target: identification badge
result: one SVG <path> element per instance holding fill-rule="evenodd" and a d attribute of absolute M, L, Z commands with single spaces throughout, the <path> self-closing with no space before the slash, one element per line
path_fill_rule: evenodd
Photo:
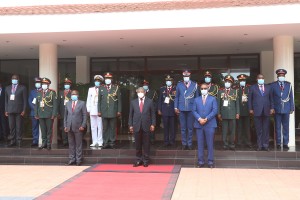
<path fill-rule="evenodd" d="M 228 100 L 224 100 L 223 102 L 223 106 L 226 106 L 227 108 L 228 104 Z"/>
<path fill-rule="evenodd" d="M 70 100 L 65 99 L 64 101 L 64 105 L 66 105 L 66 103 Z"/>
<path fill-rule="evenodd" d="M 170 102 L 170 98 L 169 97 L 165 97 L 164 103 L 165 103 L 169 104 Z"/>
<path fill-rule="evenodd" d="M 43 108 L 44 106 L 44 101 L 41 101 L 40 103 L 40 107 Z"/>
<path fill-rule="evenodd" d="M 242 98 L 242 102 L 247 102 L 248 98 L 246 95 L 243 95 Z"/>
<path fill-rule="evenodd" d="M 36 104 L 36 99 L 35 97 L 32 101 L 32 104 Z"/>
<path fill-rule="evenodd" d="M 10 100 L 13 100 L 11 101 L 15 100 L 15 95 L 13 94 L 10 95 Z"/>

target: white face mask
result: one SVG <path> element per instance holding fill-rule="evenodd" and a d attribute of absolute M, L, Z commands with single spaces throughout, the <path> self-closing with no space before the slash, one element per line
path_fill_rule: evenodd
<path fill-rule="evenodd" d="M 46 90 L 48 87 L 48 85 L 43 84 L 42 87 L 43 90 Z"/>
<path fill-rule="evenodd" d="M 245 87 L 246 83 L 245 81 L 241 81 L 240 84 L 241 87 Z"/>
<path fill-rule="evenodd" d="M 143 98 L 144 97 L 144 93 L 141 92 L 137 93 L 137 94 L 139 98 Z"/>
<path fill-rule="evenodd" d="M 225 88 L 230 88 L 231 87 L 231 83 L 229 82 L 225 82 Z"/>
<path fill-rule="evenodd" d="M 285 77 L 281 76 L 279 78 L 278 76 L 278 81 L 283 82 L 285 81 Z"/>
<path fill-rule="evenodd" d="M 190 78 L 191 77 L 183 77 L 184 82 L 189 82 Z"/>
<path fill-rule="evenodd" d="M 111 79 L 105 79 L 105 84 L 109 85 L 110 83 L 111 85 Z"/>
<path fill-rule="evenodd" d="M 207 89 L 205 90 L 201 90 L 201 94 L 203 95 L 207 95 L 208 94 L 208 90 Z"/>
<path fill-rule="evenodd" d="M 172 82 L 170 81 L 166 81 L 166 85 L 169 86 L 173 85 L 172 84 Z"/>

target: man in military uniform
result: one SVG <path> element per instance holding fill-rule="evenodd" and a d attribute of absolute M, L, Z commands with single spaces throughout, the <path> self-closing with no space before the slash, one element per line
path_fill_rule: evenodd
<path fill-rule="evenodd" d="M 175 144 L 175 118 L 174 103 L 176 92 L 176 88 L 173 84 L 173 78 L 169 75 L 165 76 L 166 86 L 161 87 L 160 89 L 158 103 L 158 114 L 162 116 L 164 127 L 164 145 L 167 146 L 174 146 Z"/>
<path fill-rule="evenodd" d="M 69 78 L 65 78 L 64 81 L 64 90 L 60 90 L 58 96 L 58 117 L 60 121 L 61 133 L 63 146 L 67 147 L 68 145 L 68 137 L 65 131 L 64 130 L 64 118 L 65 106 L 68 101 L 71 101 L 71 88 L 72 82 Z"/>
<path fill-rule="evenodd" d="M 278 80 L 278 81 L 272 83 L 271 85 L 273 89 L 273 94 L 272 92 L 273 97 L 275 113 L 275 123 L 276 141 L 276 145 L 277 149 L 281 149 L 281 137 L 283 137 L 283 147 L 284 151 L 289 149 L 288 145 L 289 141 L 289 120 L 290 114 L 292 114 L 294 110 L 294 100 L 292 86 L 290 82 L 286 81 L 285 76 L 287 72 L 285 69 L 277 69 L 276 72 Z"/>
<path fill-rule="evenodd" d="M 48 78 L 42 78 L 42 90 L 38 93 L 36 101 L 35 112 L 35 118 L 39 120 L 41 130 L 42 134 L 42 145 L 38 148 L 40 149 L 47 148 L 49 151 L 51 148 L 51 143 L 52 133 L 53 121 L 57 114 L 58 105 L 57 104 L 57 96 L 55 91 L 51 89 L 49 89 L 49 84 L 50 86 L 51 82 Z"/>
<path fill-rule="evenodd" d="M 95 86 L 89 88 L 86 102 L 87 112 L 90 116 L 90 121 L 92 140 L 92 144 L 89 146 L 93 148 L 97 146 L 102 148 L 103 144 L 103 133 L 102 118 L 98 116 L 98 104 L 99 94 L 101 83 L 105 79 L 100 75 L 95 75 L 94 78 L 94 82 Z"/>
<path fill-rule="evenodd" d="M 103 137 L 104 143 L 103 148 L 115 148 L 116 132 L 116 127 L 117 117 L 121 117 L 121 94 L 120 89 L 118 85 L 113 85 L 112 82 L 113 75 L 109 72 L 107 72 L 104 76 L 105 85 L 101 86 L 100 89 L 99 97 L 98 102 L 98 117 L 102 117 L 103 125 Z"/>
<path fill-rule="evenodd" d="M 34 78 L 35 85 L 35 89 L 31 90 L 30 94 L 28 98 L 28 103 L 30 107 L 31 111 L 30 110 L 30 115 L 32 123 L 32 132 L 33 140 L 31 146 L 32 147 L 38 147 L 39 135 L 39 119 L 38 121 L 35 117 L 34 111 L 36 104 L 36 98 L 38 94 L 41 90 L 41 83 L 42 79 L 38 77 Z"/>
<path fill-rule="evenodd" d="M 146 95 L 145 96 L 153 101 L 155 111 L 156 109 L 157 111 L 157 102 L 158 96 L 156 91 L 152 89 L 150 89 L 150 85 L 148 80 L 143 80 L 143 87 L 146 93 Z M 151 132 L 150 137 L 150 143 L 153 144 L 154 144 L 155 138 L 155 133 L 153 132 Z"/>
<path fill-rule="evenodd" d="M 176 93 L 174 105 L 175 113 L 179 115 L 180 124 L 181 128 L 182 144 L 182 149 L 185 150 L 192 150 L 192 143 L 193 129 L 194 117 L 192 111 L 194 100 L 195 98 L 199 96 L 199 93 L 196 82 L 190 80 L 191 72 L 188 70 L 184 70 L 182 74 L 183 76 L 183 81 L 181 81 L 177 84 L 176 89 Z"/>
<path fill-rule="evenodd" d="M 237 77 L 239 81 L 239 85 L 237 89 L 238 91 L 239 102 L 240 112 L 240 116 L 238 120 L 237 121 L 238 143 L 236 144 L 241 145 L 246 145 L 251 148 L 252 147 L 251 143 L 250 134 L 250 118 L 248 105 L 248 101 L 249 85 L 246 84 L 247 76 L 248 75 L 242 74 L 241 74 L 237 76 Z"/>
<path fill-rule="evenodd" d="M 239 102 L 238 91 L 232 88 L 232 86 L 234 82 L 234 78 L 230 75 L 226 75 L 224 79 L 225 83 L 225 85 L 224 83 L 225 89 L 221 89 L 218 93 L 218 117 L 221 122 L 222 120 L 222 131 L 223 147 L 225 150 L 228 149 L 235 150 L 235 139 L 236 123 L 236 119 L 239 119 L 239 115 L 240 111 L 239 106 Z M 229 141 L 227 140 L 228 132 L 229 130 Z"/>
<path fill-rule="evenodd" d="M 204 81 L 208 86 L 209 90 L 208 93 L 213 96 L 216 97 L 217 97 L 219 89 L 219 86 L 213 83 L 212 82 L 212 76 L 211 72 L 207 71 L 205 71 L 204 76 Z"/>

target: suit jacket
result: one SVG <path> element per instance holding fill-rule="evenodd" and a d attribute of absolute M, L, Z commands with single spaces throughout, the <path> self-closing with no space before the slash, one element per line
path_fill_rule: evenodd
<path fill-rule="evenodd" d="M 254 110 L 254 116 L 260 116 L 264 115 L 266 116 L 270 116 L 270 110 L 274 108 L 273 97 L 272 92 L 272 88 L 270 85 L 264 84 L 264 94 L 262 95 L 260 90 L 258 84 L 255 84 L 250 87 L 248 98 L 248 104 L 249 110 Z"/>
<path fill-rule="evenodd" d="M 141 129 L 146 132 L 150 132 L 150 126 L 153 125 L 155 126 L 156 122 L 156 117 L 155 112 L 154 105 L 152 100 L 146 97 L 145 96 L 143 110 L 141 114 L 139 104 L 139 100 L 138 98 L 131 101 L 129 114 L 128 125 L 133 127 L 134 131 L 135 132 L 139 132 Z"/>
<path fill-rule="evenodd" d="M 111 87 L 109 91 L 107 89 L 105 85 L 104 85 L 100 87 L 98 103 L 98 112 L 101 113 L 101 117 L 106 118 L 113 118 L 117 117 L 117 112 L 120 112 L 121 114 L 122 108 L 121 96 L 120 87 L 117 85 L 111 85 Z"/>
<path fill-rule="evenodd" d="M 191 81 L 190 86 L 187 88 L 183 82 L 179 82 L 176 87 L 176 94 L 174 107 L 180 110 L 181 111 L 191 111 L 193 107 L 194 99 L 199 96 L 199 92 L 197 87 L 197 83 Z"/>
<path fill-rule="evenodd" d="M 0 113 L 4 113 L 5 111 L 5 87 L 2 87 L 0 97 Z"/>
<path fill-rule="evenodd" d="M 160 110 L 161 111 L 163 116 L 175 116 L 174 105 L 174 101 L 176 93 L 176 86 L 172 86 L 172 87 L 169 92 L 166 85 L 160 88 L 160 89 L 158 101 L 158 110 Z M 169 104 L 165 103 L 165 98 L 168 97 L 169 97 Z"/>
<path fill-rule="evenodd" d="M 97 91 L 95 85 L 94 87 L 90 87 L 88 91 L 87 99 L 86 104 L 87 112 L 91 113 L 89 114 L 92 115 L 98 115 L 98 96 L 100 89 L 100 87 L 98 87 L 98 93 Z"/>
<path fill-rule="evenodd" d="M 68 130 L 72 130 L 74 132 L 79 132 L 79 128 L 82 127 L 86 128 L 87 113 L 86 106 L 84 101 L 78 100 L 76 105 L 74 111 L 72 111 L 72 101 L 67 102 L 64 113 L 65 113 L 64 118 L 64 127 L 70 129 Z"/>
<path fill-rule="evenodd" d="M 65 104 L 65 100 L 67 101 L 71 101 L 71 90 L 68 90 L 68 92 L 65 97 L 65 90 L 61 90 L 60 92 L 59 90 L 57 101 L 58 99 L 58 113 L 62 119 L 64 118 Z"/>
<path fill-rule="evenodd" d="M 32 103 L 34 98 L 36 98 L 38 93 L 38 90 L 37 89 L 33 89 L 33 91 L 32 89 L 28 98 L 28 102 L 30 109 L 30 116 L 34 116 L 34 114 L 35 104 Z"/>
<path fill-rule="evenodd" d="M 217 127 L 216 116 L 218 112 L 217 101 L 215 97 L 210 95 L 207 95 L 205 103 L 205 105 L 203 105 L 202 96 L 197 97 L 194 102 L 193 109 L 193 114 L 195 118 L 194 126 L 195 128 L 199 128 L 208 127 L 215 128 Z M 206 118 L 209 120 L 203 125 L 201 125 L 198 121 L 199 118 L 205 119 Z"/>
<path fill-rule="evenodd" d="M 286 81 L 285 80 L 283 84 L 284 86 L 283 91 L 281 90 L 280 85 L 278 82 L 278 81 L 277 81 L 271 84 L 273 91 L 273 97 L 275 113 L 286 114 L 291 113 L 289 112 L 294 111 L 294 102 L 293 91 L 290 83 Z"/>
<path fill-rule="evenodd" d="M 15 100 L 10 100 L 10 97 L 12 93 L 12 85 L 7 86 L 5 92 L 5 112 L 12 113 L 20 113 L 24 111 L 25 113 L 27 106 L 27 94 L 26 87 L 22 85 L 18 84 L 17 88 L 15 92 Z"/>

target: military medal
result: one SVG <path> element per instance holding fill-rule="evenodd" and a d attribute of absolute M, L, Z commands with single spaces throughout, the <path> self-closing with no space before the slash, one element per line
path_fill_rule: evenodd
<path fill-rule="evenodd" d="M 40 107 L 43 108 L 44 108 L 44 101 L 43 99 L 40 103 Z"/>

